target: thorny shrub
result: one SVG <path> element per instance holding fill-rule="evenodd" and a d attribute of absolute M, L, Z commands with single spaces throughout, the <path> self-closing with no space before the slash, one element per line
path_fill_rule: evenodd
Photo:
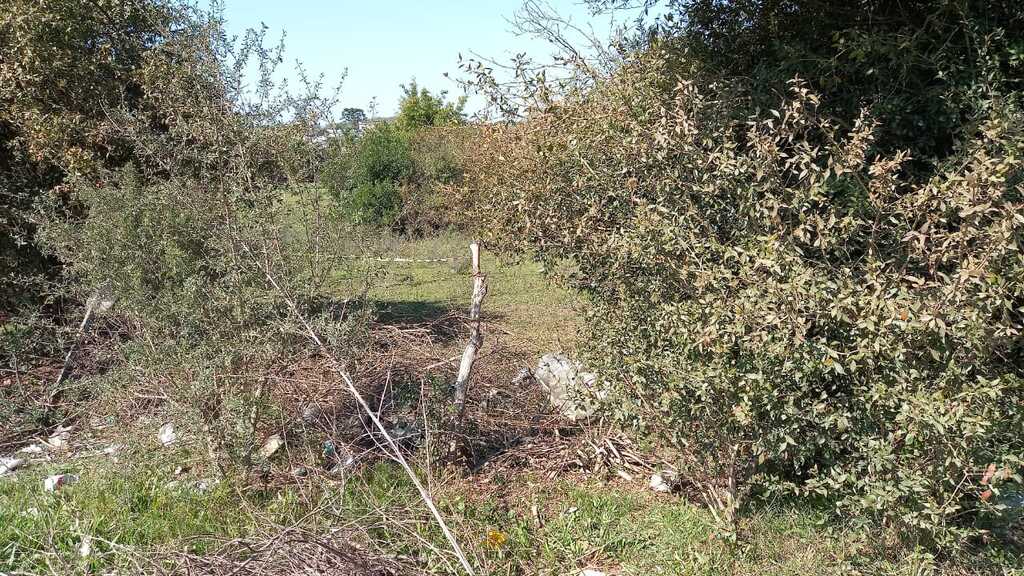
<path fill-rule="evenodd" d="M 706 97 L 698 87 L 674 75 L 670 61 L 654 50 L 635 56 L 593 90 L 533 112 L 524 122 L 489 127 L 471 152 L 462 199 L 473 208 L 469 215 L 490 244 L 514 252 L 532 252 L 555 268 L 574 270 L 567 280 L 590 296 L 591 307 L 583 342 L 610 389 L 609 411 L 616 419 L 668 437 L 709 465 L 713 476 L 733 476 L 752 489 L 828 497 L 841 513 L 883 522 L 947 545 L 983 532 L 986 517 L 1000 512 L 1007 491 L 1019 489 L 1024 425 L 1024 171 L 1024 116 L 1016 103 L 1004 100 L 979 128 L 963 152 L 943 163 L 929 180 L 917 184 L 900 176 L 907 153 L 880 156 L 871 147 L 878 125 L 865 114 L 849 129 L 819 113 L 819 98 L 797 79 L 779 105 L 737 123 L 731 99 Z"/>
<path fill-rule="evenodd" d="M 41 206 L 38 224 L 40 243 L 60 260 L 74 290 L 83 300 L 95 286 L 109 285 L 117 299 L 117 310 L 124 321 L 122 355 L 131 386 L 160 381 L 172 408 L 182 408 L 186 420 L 198 421 L 215 448 L 231 462 L 250 461 L 259 426 L 267 427 L 270 370 L 309 347 L 302 328 L 286 303 L 289 299 L 324 332 L 324 339 L 343 358 L 363 323 L 342 304 L 324 300 L 324 285 L 330 274 L 345 269 L 338 250 L 349 229 L 313 182 L 319 177 L 322 155 L 314 140 L 334 102 L 314 85 L 301 99 L 276 91 L 269 79 L 281 58 L 279 49 L 267 49 L 261 32 L 249 32 L 238 45 L 226 39 L 220 15 L 183 7 L 170 30 L 144 55 L 132 78 L 140 97 L 131 107 L 108 108 L 103 129 L 132 152 L 123 166 L 68 170 L 68 179 L 50 192 Z M 254 89 L 247 88 L 246 77 L 255 68 L 261 80 Z"/>

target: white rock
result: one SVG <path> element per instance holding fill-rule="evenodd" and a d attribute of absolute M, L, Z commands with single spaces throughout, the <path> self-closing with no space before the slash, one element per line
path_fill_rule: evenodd
<path fill-rule="evenodd" d="M 677 473 L 671 470 L 662 470 L 664 471 L 652 475 L 650 479 L 650 487 L 653 491 L 661 493 L 672 493 L 678 484 L 678 477 Z"/>
<path fill-rule="evenodd" d="M 260 450 L 259 454 L 263 459 L 268 459 L 284 445 L 284 442 L 280 435 L 274 434 L 268 438 Z"/>
<path fill-rule="evenodd" d="M 52 450 L 59 450 L 67 447 L 70 437 L 70 433 L 73 427 L 64 427 L 62 426 L 57 428 L 56 432 L 45 442 Z"/>
<path fill-rule="evenodd" d="M 168 422 L 162 425 L 158 433 L 158 439 L 162 446 L 168 446 L 174 443 L 177 438 L 173 423 Z"/>
<path fill-rule="evenodd" d="M 61 474 L 48 477 L 44 481 L 44 490 L 48 492 L 53 492 L 66 485 L 71 484 L 77 481 L 79 477 L 69 474 Z"/>
<path fill-rule="evenodd" d="M 0 457 L 0 476 L 3 476 L 12 473 L 24 464 L 24 460 L 18 458 Z"/>

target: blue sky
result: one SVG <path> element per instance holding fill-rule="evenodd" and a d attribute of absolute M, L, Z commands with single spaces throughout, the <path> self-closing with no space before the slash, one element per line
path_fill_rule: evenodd
<path fill-rule="evenodd" d="M 229 31 L 238 34 L 265 23 L 269 28 L 269 37 L 276 42 L 284 30 L 288 64 L 300 59 L 310 75 L 325 73 L 328 85 L 334 85 L 347 67 L 348 75 L 343 85 L 340 106 L 368 108 L 372 98 L 377 97 L 378 115 L 389 116 L 396 111 L 402 84 L 415 77 L 419 84 L 434 91 L 447 90 L 451 96 L 461 95 L 461 89 L 443 73 L 458 74 L 458 53 L 468 56 L 471 51 L 487 56 L 500 58 L 520 51 L 541 59 L 553 52 L 544 41 L 514 36 L 506 19 L 521 5 L 521 0 L 379 0 L 373 1 L 337 0 L 224 0 Z M 585 5 L 576 0 L 551 0 L 549 4 L 561 14 L 572 17 L 574 23 L 592 25 L 596 31 L 607 32 L 612 21 L 608 16 L 592 17 Z M 471 113 L 481 105 L 479 101 L 471 99 L 467 108 Z"/>

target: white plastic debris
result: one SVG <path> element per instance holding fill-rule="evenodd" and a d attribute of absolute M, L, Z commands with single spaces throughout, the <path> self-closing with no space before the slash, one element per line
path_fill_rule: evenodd
<path fill-rule="evenodd" d="M 678 483 L 678 477 L 674 471 L 666 470 L 659 473 L 653 474 L 650 479 L 650 487 L 653 491 L 661 493 L 670 493 L 674 491 L 675 487 Z"/>
<path fill-rule="evenodd" d="M 562 354 L 550 353 L 541 357 L 536 370 L 531 374 L 548 397 L 549 402 L 570 420 L 575 421 L 592 416 L 596 412 L 599 403 L 608 394 L 599 387 L 597 374 L 590 372 L 585 372 L 580 363 Z M 524 377 L 520 383 L 524 383 L 530 379 Z"/>
<path fill-rule="evenodd" d="M 112 456 L 118 452 L 123 447 L 119 444 L 111 444 L 102 450 L 103 455 Z"/>
<path fill-rule="evenodd" d="M 49 437 L 49 439 L 44 443 L 49 446 L 53 450 L 59 450 L 67 447 L 73 427 L 70 426 L 66 427 L 61 426 L 57 428 L 54 434 Z"/>
<path fill-rule="evenodd" d="M 18 451 L 19 453 L 30 454 L 38 454 L 43 452 L 44 448 L 37 444 L 32 444 L 22 448 Z"/>
<path fill-rule="evenodd" d="M 598 570 L 592 569 L 585 569 L 581 572 L 581 576 L 607 576 L 604 572 Z"/>
<path fill-rule="evenodd" d="M 163 446 L 168 446 L 174 443 L 177 438 L 173 423 L 168 422 L 162 425 L 159 430 L 158 439 Z"/>
<path fill-rule="evenodd" d="M 22 459 L 10 457 L 0 457 L 0 476 L 3 476 L 12 473 L 24 464 L 24 460 Z"/>
<path fill-rule="evenodd" d="M 219 480 L 215 479 L 203 479 L 195 482 L 194 489 L 196 492 L 203 493 L 209 492 L 213 487 L 219 484 Z"/>
<path fill-rule="evenodd" d="M 73 483 L 79 480 L 77 476 L 70 474 L 60 474 L 58 475 L 50 476 L 44 480 L 44 490 L 48 492 L 54 492 L 62 487 Z"/>
<path fill-rule="evenodd" d="M 79 554 L 81 557 L 86 558 L 91 555 L 92 547 L 92 537 L 89 535 L 83 535 L 79 548 Z"/>
<path fill-rule="evenodd" d="M 268 438 L 260 450 L 259 454 L 263 459 L 268 459 L 284 445 L 284 442 L 280 435 L 274 434 Z"/>

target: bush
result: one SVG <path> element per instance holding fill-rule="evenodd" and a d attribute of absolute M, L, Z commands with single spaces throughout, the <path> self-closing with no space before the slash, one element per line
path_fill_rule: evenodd
<path fill-rule="evenodd" d="M 1024 115 L 1013 100 L 1003 100 L 967 139 L 963 152 L 944 160 L 925 183 L 907 181 L 900 170 L 909 160 L 907 153 L 877 154 L 872 143 L 881 126 L 865 113 L 847 129 L 821 112 L 819 97 L 797 80 L 779 105 L 742 120 L 742 100 L 720 99 L 675 76 L 674 56 L 654 50 L 637 55 L 592 91 L 532 113 L 527 122 L 490 127 L 472 149 L 462 200 L 473 207 L 469 216 L 490 245 L 517 252 L 531 251 L 553 268 L 578 270 L 567 279 L 589 296 L 592 305 L 582 343 L 610 389 L 609 411 L 615 418 L 674 441 L 708 465 L 713 476 L 734 476 L 754 489 L 830 497 L 839 511 L 886 522 L 950 544 L 979 533 L 1000 499 L 992 494 L 1016 484 L 1024 448 L 1024 325 L 1024 178 L 1019 159 L 1024 147 Z"/>
<path fill-rule="evenodd" d="M 446 210 L 437 193 L 437 187 L 457 181 L 461 175 L 457 150 L 464 140 L 462 131 L 464 98 L 455 103 L 445 102 L 445 94 L 435 95 L 413 82 L 408 86 L 403 86 L 404 95 L 400 103 L 400 112 L 394 121 L 377 123 L 360 135 L 348 134 L 335 141 L 331 153 L 332 159 L 324 177 L 324 184 L 342 202 L 353 221 L 366 225 L 391 228 L 413 234 L 435 231 L 447 225 Z"/>
<path fill-rule="evenodd" d="M 361 224 L 386 227 L 392 227 L 396 222 L 403 203 L 402 195 L 397 184 L 393 181 L 385 180 L 364 183 L 349 192 L 346 203 L 354 220 Z"/>
<path fill-rule="evenodd" d="M 182 5 L 161 1 L 111 3 L 99 10 L 94 2 L 82 0 L 55 0 L 43 3 L 32 0 L 8 0 L 0 14 L 0 314 L 25 308 L 30 315 L 37 312 L 52 288 L 48 285 L 60 276 L 60 263 L 44 254 L 35 241 L 34 204 L 42 195 L 64 182 L 70 173 L 89 173 L 94 167 L 118 167 L 130 157 L 131 150 L 105 127 L 107 110 L 119 107 L 134 109 L 139 105 L 141 90 L 134 74 L 148 50 L 164 40 L 163 34 L 187 11 Z"/>
<path fill-rule="evenodd" d="M 83 302 L 96 286 L 110 285 L 121 321 L 120 356 L 129 366 L 118 366 L 135 386 L 166 378 L 171 407 L 189 412 L 221 454 L 246 464 L 273 391 L 265 374 L 285 358 L 308 351 L 308 341 L 286 298 L 318 325 L 350 334 L 358 331 L 362 316 L 346 315 L 344 327 L 336 326 L 334 314 L 321 289 L 329 274 L 344 270 L 338 245 L 349 230 L 324 203 L 312 182 L 319 173 L 321 155 L 314 138 L 332 103 L 311 92 L 306 98 L 274 97 L 251 102 L 243 86 L 248 54 L 256 57 L 255 65 L 270 75 L 274 59 L 258 33 L 248 33 L 238 46 L 227 44 L 219 15 L 185 11 L 132 73 L 139 100 L 107 110 L 103 132 L 133 153 L 123 164 L 73 172 L 39 201 L 38 240 L 62 265 L 74 298 Z"/>
<path fill-rule="evenodd" d="M 398 188 L 413 175 L 414 167 L 407 135 L 392 124 L 382 123 L 369 128 L 363 135 L 337 146 L 325 179 L 326 186 L 338 198 L 353 221 L 361 224 L 390 227 L 394 224 L 403 204 Z"/>
<path fill-rule="evenodd" d="M 466 102 L 466 97 L 461 97 L 455 102 L 446 102 L 446 92 L 443 91 L 437 95 L 432 94 L 427 88 L 421 88 L 414 79 L 409 85 L 402 85 L 403 95 L 400 101 L 400 108 L 396 120 L 398 127 L 407 132 L 412 132 L 422 128 L 458 125 L 464 123 L 464 114 L 463 110 Z"/>

